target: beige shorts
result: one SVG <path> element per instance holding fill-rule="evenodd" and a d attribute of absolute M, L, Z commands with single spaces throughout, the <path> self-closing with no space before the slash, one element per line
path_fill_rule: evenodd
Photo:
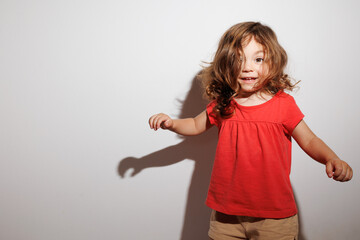
<path fill-rule="evenodd" d="M 298 240 L 298 216 L 296 215 L 287 218 L 277 219 L 270 219 L 251 217 L 228 215 L 213 210 L 211 216 L 210 222 L 209 237 L 215 240 L 237 240 L 241 239 L 262 240 Z"/>

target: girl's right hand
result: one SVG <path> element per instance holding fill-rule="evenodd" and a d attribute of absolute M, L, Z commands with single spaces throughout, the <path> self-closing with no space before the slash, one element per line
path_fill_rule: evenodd
<path fill-rule="evenodd" d="M 157 114 L 156 114 L 150 117 L 149 122 L 150 128 L 155 130 L 155 131 L 159 129 L 160 128 L 164 129 L 168 129 L 172 127 L 173 125 L 173 121 L 168 115 L 161 113 Z"/>

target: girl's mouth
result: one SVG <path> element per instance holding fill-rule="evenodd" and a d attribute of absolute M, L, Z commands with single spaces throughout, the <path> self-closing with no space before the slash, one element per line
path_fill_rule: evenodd
<path fill-rule="evenodd" d="M 257 79 L 258 78 L 252 77 L 248 77 L 244 78 L 241 78 L 241 80 L 246 81 L 253 81 Z"/>

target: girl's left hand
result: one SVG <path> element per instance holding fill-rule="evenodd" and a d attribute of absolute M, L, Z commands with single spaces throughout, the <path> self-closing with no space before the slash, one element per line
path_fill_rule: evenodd
<path fill-rule="evenodd" d="M 351 180 L 353 175 L 353 171 L 352 169 L 346 162 L 339 159 L 331 159 L 333 160 L 329 160 L 326 164 L 326 172 L 329 178 L 332 178 L 337 181 L 343 182 Z"/>

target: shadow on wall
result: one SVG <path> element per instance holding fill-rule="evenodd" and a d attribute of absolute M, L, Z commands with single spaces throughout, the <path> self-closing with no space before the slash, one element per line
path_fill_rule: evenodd
<path fill-rule="evenodd" d="M 118 173 L 123 178 L 127 170 L 133 169 L 132 177 L 144 169 L 154 167 L 166 166 L 171 165 L 186 159 L 193 160 L 195 163 L 188 194 L 182 231 L 181 240 L 208 240 L 208 236 L 209 222 L 211 210 L 205 204 L 216 147 L 217 141 L 217 129 L 214 127 L 199 136 L 181 137 L 183 140 L 179 144 L 173 145 L 140 158 L 129 157 L 122 160 L 118 167 Z M 192 82 L 191 88 L 182 104 L 182 109 L 179 118 L 194 117 L 206 108 L 207 101 L 203 99 L 201 86 L 196 76 Z"/>
<path fill-rule="evenodd" d="M 199 136 L 181 137 L 183 141 L 177 144 L 152 153 L 140 158 L 128 157 L 120 161 L 118 168 L 118 173 L 123 178 L 127 170 L 133 169 L 132 177 L 136 175 L 146 168 L 165 166 L 171 165 L 186 159 L 194 160 L 195 164 L 189 189 L 184 218 L 182 233 L 180 240 L 208 240 L 209 221 L 211 210 L 205 204 L 216 147 L 217 141 L 217 129 L 214 127 Z M 196 77 L 194 77 L 191 88 L 183 102 L 181 113 L 178 118 L 194 117 L 206 108 L 207 101 L 203 99 L 200 83 Z M 299 240 L 306 240 L 301 231 L 299 232 Z M 299 217 L 299 223 L 301 226 L 301 220 Z"/>

